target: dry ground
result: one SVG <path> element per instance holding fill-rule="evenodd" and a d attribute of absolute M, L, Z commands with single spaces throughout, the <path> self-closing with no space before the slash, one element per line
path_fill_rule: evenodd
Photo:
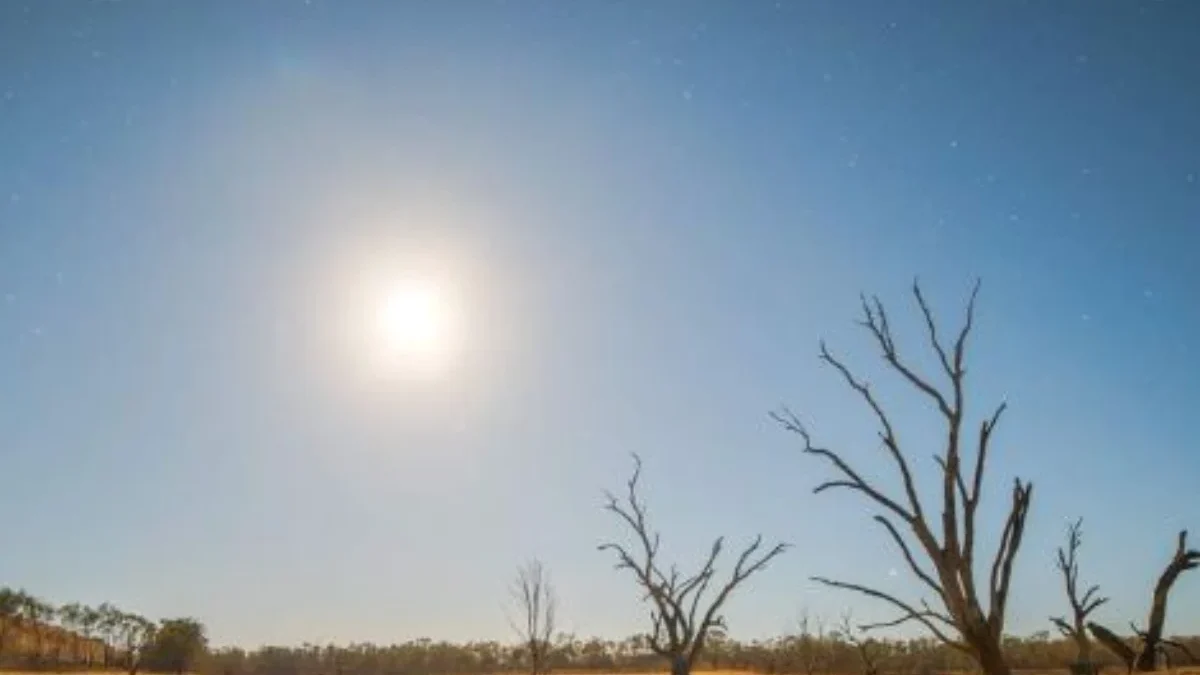
<path fill-rule="evenodd" d="M 126 675 L 125 671 L 116 670 L 112 671 L 91 670 L 87 671 L 44 671 L 40 672 L 0 670 L 3 675 Z M 569 670 L 553 671 L 559 675 L 663 675 L 670 670 L 665 668 L 657 671 L 637 672 L 626 671 L 618 674 L 601 673 L 579 670 Z M 1192 666 L 1168 670 L 1156 671 L 1162 675 L 1200 675 L 1200 667 Z M 695 673 L 706 675 L 762 675 L 751 671 L 725 670 L 696 670 Z M 1066 675 L 1066 669 L 1060 670 L 1015 670 L 1013 675 Z M 1110 668 L 1104 672 L 1112 675 L 1120 675 L 1120 668 Z M 513 673 L 512 675 L 526 675 L 523 673 Z M 857 675 L 856 672 L 844 675 Z"/>

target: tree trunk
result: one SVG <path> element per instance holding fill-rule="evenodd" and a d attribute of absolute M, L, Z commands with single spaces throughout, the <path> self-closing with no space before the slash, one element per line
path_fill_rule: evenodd
<path fill-rule="evenodd" d="M 690 675 L 691 669 L 691 665 L 685 655 L 681 654 L 677 654 L 672 658 L 671 675 Z"/>
<path fill-rule="evenodd" d="M 1152 602 L 1149 623 L 1142 641 L 1142 647 L 1134 664 L 1136 670 L 1142 672 L 1151 672 L 1157 669 L 1158 650 L 1162 640 L 1166 613 L 1167 598 L 1174 578 L 1165 573 L 1156 586 Z"/>
<path fill-rule="evenodd" d="M 978 663 L 981 670 L 984 675 L 1011 675 L 1011 671 L 1009 666 L 999 645 L 987 643 L 976 646 L 977 657 Z"/>

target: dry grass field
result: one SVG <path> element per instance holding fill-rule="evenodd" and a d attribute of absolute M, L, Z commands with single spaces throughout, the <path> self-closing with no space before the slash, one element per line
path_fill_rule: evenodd
<path fill-rule="evenodd" d="M 73 670 L 50 670 L 37 672 L 31 671 L 0 669 L 4 675 L 126 675 L 125 671 L 119 670 L 104 671 L 100 670 L 77 671 Z M 670 671 L 666 667 L 660 670 L 648 671 L 623 671 L 619 673 L 612 673 L 572 669 L 562 669 L 553 671 L 552 675 L 662 675 Z M 1156 672 L 1162 675 L 1200 675 L 1200 665 L 1171 669 L 1163 669 Z M 753 671 L 696 669 L 694 673 L 706 675 L 762 675 Z M 1066 670 L 1033 669 L 1025 670 L 1013 670 L 1014 675 L 1065 675 Z M 1112 668 L 1104 671 L 1113 675 L 1119 675 L 1120 668 Z M 495 675 L 526 675 L 520 671 L 512 673 L 498 673 Z M 856 673 L 829 673 L 821 675 L 859 675 Z M 948 673 L 944 675 L 959 675 L 952 673 Z"/>

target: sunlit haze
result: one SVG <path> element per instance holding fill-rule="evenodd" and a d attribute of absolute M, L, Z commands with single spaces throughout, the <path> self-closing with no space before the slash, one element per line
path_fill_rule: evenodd
<path fill-rule="evenodd" d="M 445 365 L 444 361 L 451 357 L 451 309 L 440 289 L 427 283 L 415 282 L 404 282 L 387 289 L 381 298 L 376 314 L 375 329 L 386 353 L 397 362 L 390 365 L 400 368 L 437 368 Z"/>

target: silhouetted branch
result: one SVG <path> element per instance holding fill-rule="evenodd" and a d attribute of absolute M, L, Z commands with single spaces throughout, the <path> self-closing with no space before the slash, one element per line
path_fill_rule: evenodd
<path fill-rule="evenodd" d="M 932 610 L 917 610 L 907 603 L 891 595 L 876 589 L 857 584 L 820 577 L 812 577 L 813 580 L 828 586 L 857 592 L 864 595 L 885 601 L 900 609 L 904 614 L 896 620 L 874 624 L 867 624 L 862 626 L 863 630 L 894 626 L 911 621 L 916 621 L 922 624 L 940 640 L 947 645 L 968 653 L 970 652 L 966 645 L 950 637 L 931 620 L 936 619 L 953 626 L 953 621 L 948 617 Z"/>
<path fill-rule="evenodd" d="M 873 588 L 818 577 L 820 582 L 884 600 L 904 612 L 899 618 L 872 627 L 918 621 L 944 642 L 973 655 L 988 674 L 1008 673 L 1003 654 L 1004 620 L 1014 564 L 1021 545 L 1033 490 L 1031 483 L 1015 479 L 1008 513 L 991 566 L 986 593 L 977 592 L 975 556 L 976 520 L 991 443 L 1008 404 L 1002 402 L 980 424 L 973 466 L 968 477 L 964 465 L 965 355 L 974 320 L 979 281 L 973 285 L 962 325 L 951 344 L 943 340 L 930 305 L 916 280 L 911 289 L 924 324 L 926 338 L 949 385 L 941 386 L 917 371 L 899 352 L 887 311 L 878 297 L 861 296 L 862 317 L 859 322 L 871 335 L 885 363 L 920 394 L 935 405 L 946 424 L 944 452 L 934 454 L 941 473 L 940 538 L 927 519 L 907 456 L 902 450 L 895 425 L 868 382 L 858 376 L 822 342 L 819 355 L 865 403 L 879 425 L 878 434 L 898 472 L 906 496 L 900 501 L 866 480 L 838 451 L 817 444 L 805 424 L 786 407 L 771 414 L 775 420 L 802 440 L 804 453 L 822 458 L 837 471 L 834 477 L 815 486 L 815 493 L 839 487 L 858 492 L 889 513 L 875 517 L 896 544 L 913 574 L 935 593 L 944 610 L 921 609 Z M 918 559 L 916 551 L 924 551 L 924 562 L 935 569 L 927 572 Z M 911 532 L 913 546 L 900 531 L 901 522 Z"/>
<path fill-rule="evenodd" d="M 616 569 L 629 569 L 645 595 L 654 604 L 651 613 L 652 632 L 649 636 L 649 645 L 655 653 L 673 660 L 673 668 L 682 659 L 688 667 L 702 652 L 709 629 L 725 625 L 720 610 L 734 590 L 751 576 L 765 568 L 771 560 L 785 551 L 788 545 L 780 543 L 762 552 L 762 535 L 757 536 L 738 556 L 732 574 L 714 595 L 702 613 L 700 609 L 715 576 L 715 566 L 724 546 L 723 537 L 715 540 L 698 571 L 688 576 L 683 576 L 674 565 L 665 573 L 657 561 L 660 539 L 657 533 L 651 534 L 644 504 L 637 493 L 642 465 L 640 458 L 634 454 L 635 469 L 627 484 L 627 493 L 623 501 L 608 493 L 604 509 L 614 512 L 634 533 L 641 550 L 636 554 L 623 545 L 613 542 L 602 543 L 597 549 L 613 552 L 617 558 Z"/>

